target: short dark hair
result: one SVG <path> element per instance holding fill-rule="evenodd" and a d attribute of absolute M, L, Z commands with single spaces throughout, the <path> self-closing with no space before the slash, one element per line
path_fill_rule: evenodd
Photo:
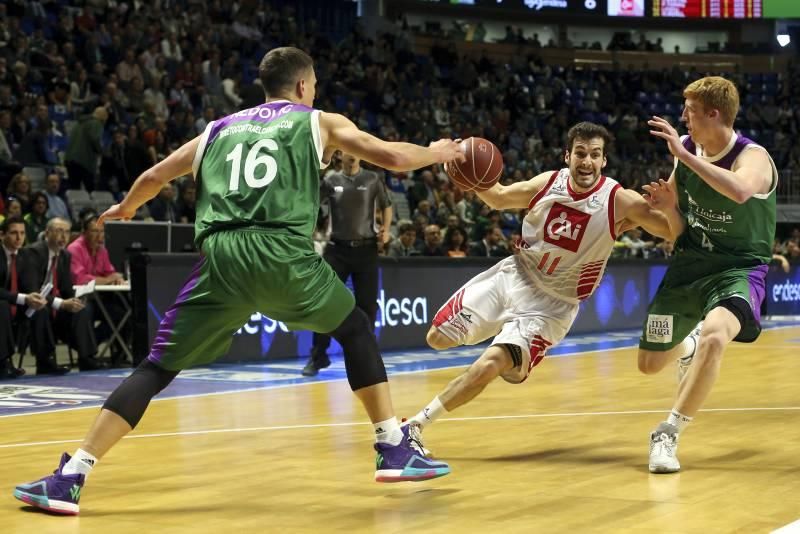
<path fill-rule="evenodd" d="M 266 95 L 269 98 L 279 96 L 290 90 L 304 72 L 313 67 L 313 60 L 308 54 L 298 48 L 290 47 L 281 47 L 270 50 L 264 57 L 259 66 L 259 77 Z"/>
<path fill-rule="evenodd" d="M 97 222 L 98 218 L 96 213 L 93 212 L 82 218 L 81 223 L 81 229 L 83 233 L 87 232 L 91 227 L 93 223 Z"/>
<path fill-rule="evenodd" d="M 42 191 L 36 191 L 31 197 L 30 202 L 30 206 L 31 206 L 35 205 L 37 201 L 41 198 L 43 198 L 49 210 L 49 201 L 47 195 Z"/>
<path fill-rule="evenodd" d="M 416 228 L 412 222 L 408 221 L 398 224 L 398 234 L 401 235 L 409 231 L 413 231 L 416 232 Z"/>
<path fill-rule="evenodd" d="M 16 224 L 20 224 L 25 225 L 24 219 L 20 216 L 11 216 L 4 219 L 0 225 L 0 229 L 4 234 L 9 230 L 10 226 Z"/>
<path fill-rule="evenodd" d="M 567 151 L 572 151 L 576 139 L 589 140 L 596 138 L 602 138 L 604 142 L 604 155 L 609 152 L 609 147 L 613 140 L 612 136 L 606 128 L 600 125 L 590 122 L 583 121 L 576 124 L 568 131 L 567 138 Z"/>

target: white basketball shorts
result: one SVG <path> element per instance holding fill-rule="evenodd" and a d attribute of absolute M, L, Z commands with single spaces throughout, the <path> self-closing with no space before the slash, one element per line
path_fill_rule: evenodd
<path fill-rule="evenodd" d="M 495 335 L 491 345 L 509 344 L 518 346 L 521 350 L 521 362 L 513 369 L 502 376 L 510 383 L 522 383 L 544 357 L 548 349 L 560 342 L 566 335 L 578 312 L 578 306 L 546 294 L 524 278 L 524 274 L 519 272 L 511 256 L 467 282 L 440 308 L 433 320 L 433 326 L 460 345 L 477 344 Z"/>

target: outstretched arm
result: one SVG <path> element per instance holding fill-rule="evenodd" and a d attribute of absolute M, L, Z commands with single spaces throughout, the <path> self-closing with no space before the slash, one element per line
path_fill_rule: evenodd
<path fill-rule="evenodd" d="M 113 220 L 130 220 L 142 205 L 158 195 L 163 185 L 178 177 L 192 173 L 192 163 L 200 141 L 200 135 L 180 147 L 166 158 L 141 174 L 136 180 L 128 193 L 121 202 L 111 207 L 99 217 L 98 224 L 102 225 L 106 219 Z"/>
<path fill-rule="evenodd" d="M 492 209 L 519 209 L 528 208 L 533 197 L 543 189 L 554 172 L 550 171 L 541 174 L 529 180 L 522 182 L 517 182 L 507 186 L 503 186 L 499 182 L 486 191 L 476 192 L 477 196 Z"/>
<path fill-rule="evenodd" d="M 756 194 L 768 192 L 772 183 L 773 171 L 769 156 L 765 150 L 755 149 L 746 151 L 737 158 L 736 167 L 732 170 L 727 170 L 717 166 L 689 152 L 683 145 L 677 132 L 664 118 L 654 117 L 648 123 L 653 129 L 650 133 L 665 140 L 671 153 L 693 171 L 712 188 L 721 194 L 740 204 L 745 202 Z"/>
<path fill-rule="evenodd" d="M 396 171 L 409 171 L 439 163 L 455 160 L 463 161 L 464 155 L 458 143 L 452 140 L 443 139 L 433 143 L 428 147 L 402 142 L 387 142 L 359 129 L 354 123 L 342 115 L 333 113 L 321 113 L 319 119 L 322 145 L 327 153 L 332 149 L 338 149 L 383 168 Z"/>
<path fill-rule="evenodd" d="M 651 234 L 674 241 L 679 234 L 675 234 L 668 217 L 662 212 L 651 206 L 643 196 L 634 191 L 626 189 L 620 189 L 615 196 L 615 213 L 617 233 L 639 226 Z"/>

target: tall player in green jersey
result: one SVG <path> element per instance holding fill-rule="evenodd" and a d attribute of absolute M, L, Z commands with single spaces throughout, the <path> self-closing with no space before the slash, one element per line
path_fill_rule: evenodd
<path fill-rule="evenodd" d="M 707 77 L 694 82 L 684 89 L 685 105 L 681 120 L 686 123 L 689 135 L 682 138 L 666 120 L 656 117 L 649 121 L 654 136 L 664 139 L 675 160 L 675 168 L 669 180 L 645 186 L 652 206 L 660 210 L 667 216 L 673 235 L 679 235 L 675 245 L 675 255 L 649 308 L 638 354 L 639 369 L 646 374 L 657 373 L 673 358 L 678 358 L 679 382 L 677 397 L 671 413 L 650 435 L 649 471 L 655 473 L 671 473 L 681 470 L 676 453 L 679 434 L 692 420 L 709 394 L 719 374 L 724 349 L 731 341 L 752 342 L 760 335 L 760 307 L 765 295 L 765 279 L 775 232 L 777 171 L 767 151 L 751 140 L 736 134 L 732 127 L 739 108 L 739 95 L 733 83 L 720 77 Z"/>
<path fill-rule="evenodd" d="M 315 253 L 311 237 L 319 206 L 319 174 L 336 148 L 387 169 L 408 170 L 464 158 L 457 142 L 442 139 L 426 147 L 405 143 L 389 143 L 363 132 L 344 116 L 313 110 L 316 80 L 312 59 L 301 50 L 289 47 L 271 50 L 260 63 L 259 74 L 268 101 L 210 123 L 202 135 L 184 145 L 138 178 L 126 197 L 102 215 L 100 220 L 129 219 L 169 181 L 192 172 L 198 187 L 196 238 L 202 257 L 162 321 L 148 357 L 109 397 L 74 457 L 65 453 L 55 473 L 38 481 L 17 486 L 14 495 L 29 504 L 60 513 L 77 514 L 80 490 L 89 471 L 108 450 L 138 424 L 152 397 L 168 385 L 183 368 L 211 362 L 229 350 L 232 336 L 256 310 L 295 329 L 309 329 L 330 335 L 342 344 L 349 383 L 375 427 L 377 457 L 375 480 L 385 482 L 425 480 L 450 473 L 447 463 L 427 459 L 408 438 L 408 429 L 399 427 L 392 405 L 385 369 L 367 315 L 354 305 L 354 298 L 327 263 Z"/>

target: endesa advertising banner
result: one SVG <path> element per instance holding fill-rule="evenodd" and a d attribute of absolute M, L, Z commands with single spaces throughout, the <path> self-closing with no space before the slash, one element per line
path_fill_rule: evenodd
<path fill-rule="evenodd" d="M 403 260 L 380 259 L 378 307 L 375 329 L 381 348 L 387 350 L 424 347 L 426 333 L 436 312 L 466 281 L 495 264 L 493 259 L 471 258 L 458 260 L 434 258 L 430 259 L 415 258 Z M 661 280 L 667 265 L 632 261 L 611 263 L 600 285 L 593 296 L 583 303 L 572 331 L 576 333 L 588 333 L 641 327 L 649 301 Z M 219 361 L 253 361 L 307 356 L 311 350 L 312 332 L 290 332 L 284 324 L 262 315 L 255 309 L 250 318 L 236 333 L 229 354 Z M 146 290 L 147 344 L 137 345 L 144 356 L 154 338 L 162 316 L 175 299 L 192 267 L 199 259 L 197 254 L 146 254 L 145 280 Z M 137 321 L 144 320 L 144 310 L 134 310 Z M 333 341 L 329 352 L 335 354 L 342 349 Z M 202 335 L 202 326 L 198 325 L 198 335 Z"/>
<path fill-rule="evenodd" d="M 785 273 L 782 269 L 775 265 L 771 266 L 767 277 L 766 300 L 766 310 L 769 315 L 792 315 L 796 316 L 800 315 L 800 264 L 795 263 L 791 267 L 789 273 Z"/>
<path fill-rule="evenodd" d="M 382 349 L 389 350 L 425 347 L 425 335 L 436 312 L 466 281 L 495 264 L 495 260 L 480 258 L 459 259 L 416 258 L 402 260 L 380 259 L 378 307 L 375 331 Z M 617 330 L 642 328 L 649 302 L 653 298 L 667 268 L 666 262 L 610 261 L 602 281 L 592 297 L 583 302 L 571 333 L 602 333 Z M 229 353 L 219 361 L 254 361 L 303 357 L 309 355 L 313 333 L 305 331 L 290 332 L 284 324 L 262 315 L 255 309 L 250 318 L 236 333 Z M 146 261 L 147 345 L 141 344 L 145 352 L 155 336 L 161 317 L 173 302 L 192 267 L 199 259 L 198 254 L 149 254 Z M 800 315 L 800 266 L 795 265 L 788 274 L 773 265 L 768 274 L 766 292 L 766 312 L 771 315 Z M 334 341 L 329 352 L 334 355 L 342 350 Z M 143 310 L 134 310 L 137 320 L 143 320 Z M 198 325 L 198 335 L 202 335 L 202 325 Z"/>

